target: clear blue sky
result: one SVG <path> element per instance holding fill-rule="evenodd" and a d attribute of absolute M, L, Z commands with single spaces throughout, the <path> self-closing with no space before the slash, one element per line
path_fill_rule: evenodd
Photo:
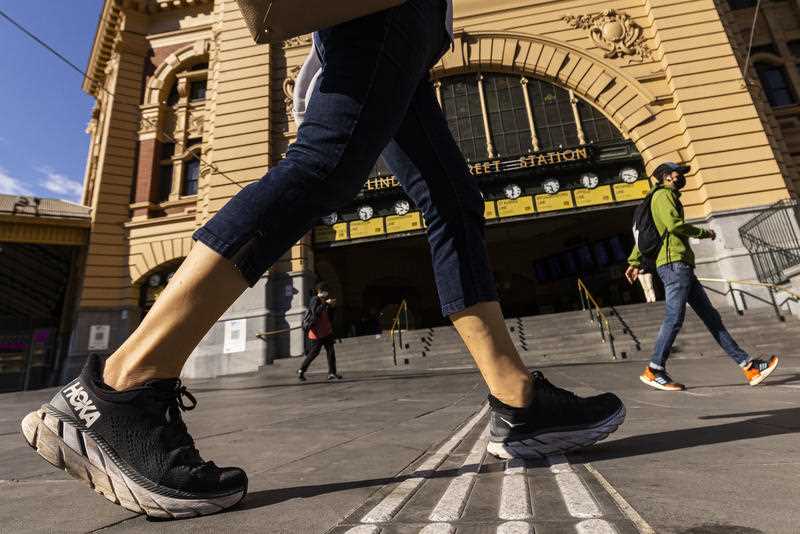
<path fill-rule="evenodd" d="M 19 31 L 4 19 L 0 19 L 0 193 L 25 194 L 79 201 L 88 146 L 88 136 L 85 132 L 94 100 L 81 90 L 81 76 Z M 47 42 L 81 68 L 85 69 L 103 0 L 73 0 L 66 2 L 47 0 L 0 0 L 0 8 Z"/>

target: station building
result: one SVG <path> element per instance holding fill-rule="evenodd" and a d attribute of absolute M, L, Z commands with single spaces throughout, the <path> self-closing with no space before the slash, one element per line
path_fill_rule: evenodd
<path fill-rule="evenodd" d="M 642 301 L 641 290 L 623 281 L 633 207 L 650 189 L 649 174 L 663 161 L 682 161 L 693 167 L 683 196 L 688 220 L 714 229 L 720 238 L 696 244 L 699 273 L 716 278 L 753 279 L 763 276 L 739 229 L 780 201 L 789 205 L 796 197 L 800 151 L 800 4 L 796 1 L 763 0 L 756 19 L 754 0 L 621 0 L 604 2 L 523 0 L 455 0 L 455 44 L 431 71 L 441 107 L 484 195 L 488 245 L 506 316 L 519 316 L 572 310 L 579 305 L 575 284 L 579 275 L 603 303 L 620 304 Z M 97 100 L 90 120 L 85 205 L 91 209 L 89 242 L 67 366 L 75 370 L 88 352 L 92 332 L 108 331 L 107 351 L 112 351 L 146 313 L 193 244 L 191 235 L 233 195 L 280 160 L 297 133 L 291 114 L 293 83 L 310 48 L 310 36 L 292 38 L 279 45 L 254 45 L 235 0 L 106 0 L 98 26 L 83 88 Z M 185 374 L 197 377 L 252 371 L 276 358 L 301 354 L 304 342 L 298 326 L 315 281 L 327 280 L 339 302 L 336 327 L 341 336 L 358 334 L 391 320 L 401 301 L 407 301 L 412 327 L 441 325 L 422 216 L 380 161 L 355 200 L 347 207 L 324 218 L 224 314 L 189 360 Z M 748 45 L 754 18 L 757 22 L 752 49 Z M 287 330 L 263 340 L 258 334 Z"/>

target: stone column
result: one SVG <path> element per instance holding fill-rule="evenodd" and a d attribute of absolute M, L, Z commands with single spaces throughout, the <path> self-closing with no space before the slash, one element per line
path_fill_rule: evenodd
<path fill-rule="evenodd" d="M 113 96 L 103 92 L 102 88 L 96 88 L 94 95 L 101 104 L 99 142 L 91 182 L 91 198 L 86 200 L 92 206 L 91 230 L 85 270 L 78 311 L 61 380 L 67 380 L 76 375 L 89 351 L 89 333 L 91 325 L 107 325 L 111 328 L 108 348 L 93 351 L 108 355 L 124 340 L 138 323 L 138 301 L 130 284 L 126 231 L 123 224 L 129 217 L 131 188 L 137 162 L 134 156 L 138 144 L 139 108 L 145 69 L 145 58 L 149 49 L 146 39 L 146 17 L 138 13 L 123 11 L 118 7 L 113 7 L 107 16 L 118 21 L 118 31 L 108 51 L 111 55 L 105 69 L 103 85 Z"/>

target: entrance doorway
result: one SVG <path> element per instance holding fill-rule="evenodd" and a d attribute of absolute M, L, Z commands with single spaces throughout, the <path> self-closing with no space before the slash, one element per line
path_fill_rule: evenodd
<path fill-rule="evenodd" d="M 580 302 L 577 291 L 577 280 L 580 276 L 602 305 L 617 305 L 644 301 L 639 286 L 630 286 L 624 278 L 627 257 L 631 249 L 630 224 L 634 206 L 615 206 L 517 222 L 487 225 L 486 233 L 488 250 L 505 316 L 512 317 L 553 313 L 579 309 Z M 388 329 L 402 300 L 408 301 L 410 328 L 424 328 L 449 324 L 448 320 L 441 317 L 427 241 L 422 235 L 356 244 L 349 244 L 317 250 L 315 254 L 319 272 L 336 278 L 339 306 L 336 319 L 337 334 L 344 336 L 369 334 Z"/>

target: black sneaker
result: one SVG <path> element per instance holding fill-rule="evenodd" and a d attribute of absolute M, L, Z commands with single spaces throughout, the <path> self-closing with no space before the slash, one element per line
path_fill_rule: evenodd
<path fill-rule="evenodd" d="M 219 468 L 212 462 L 203 462 L 181 417 L 181 411 L 194 408 L 196 401 L 178 379 L 154 380 L 139 388 L 121 392 L 114 391 L 102 383 L 103 364 L 99 356 L 90 356 L 80 376 L 57 393 L 50 402 L 25 417 L 22 422 L 22 431 L 27 442 L 47 461 L 71 475 L 88 483 L 97 493 L 131 511 L 161 518 L 182 518 L 214 513 L 235 505 L 245 496 L 247 489 L 247 475 L 239 468 Z"/>
<path fill-rule="evenodd" d="M 626 412 L 623 402 L 615 395 L 608 393 L 583 399 L 568 391 L 552 385 L 539 371 L 532 373 L 534 400 L 527 408 L 515 408 L 508 406 L 490 395 L 490 439 L 487 449 L 489 453 L 501 458 L 539 458 L 591 445 L 605 438 L 617 429 L 624 420 Z"/>
<path fill-rule="evenodd" d="M 297 372 L 299 382 L 300 381 L 306 381 L 305 374 L 304 376 L 304 372 L 302 369 L 298 369 Z"/>

